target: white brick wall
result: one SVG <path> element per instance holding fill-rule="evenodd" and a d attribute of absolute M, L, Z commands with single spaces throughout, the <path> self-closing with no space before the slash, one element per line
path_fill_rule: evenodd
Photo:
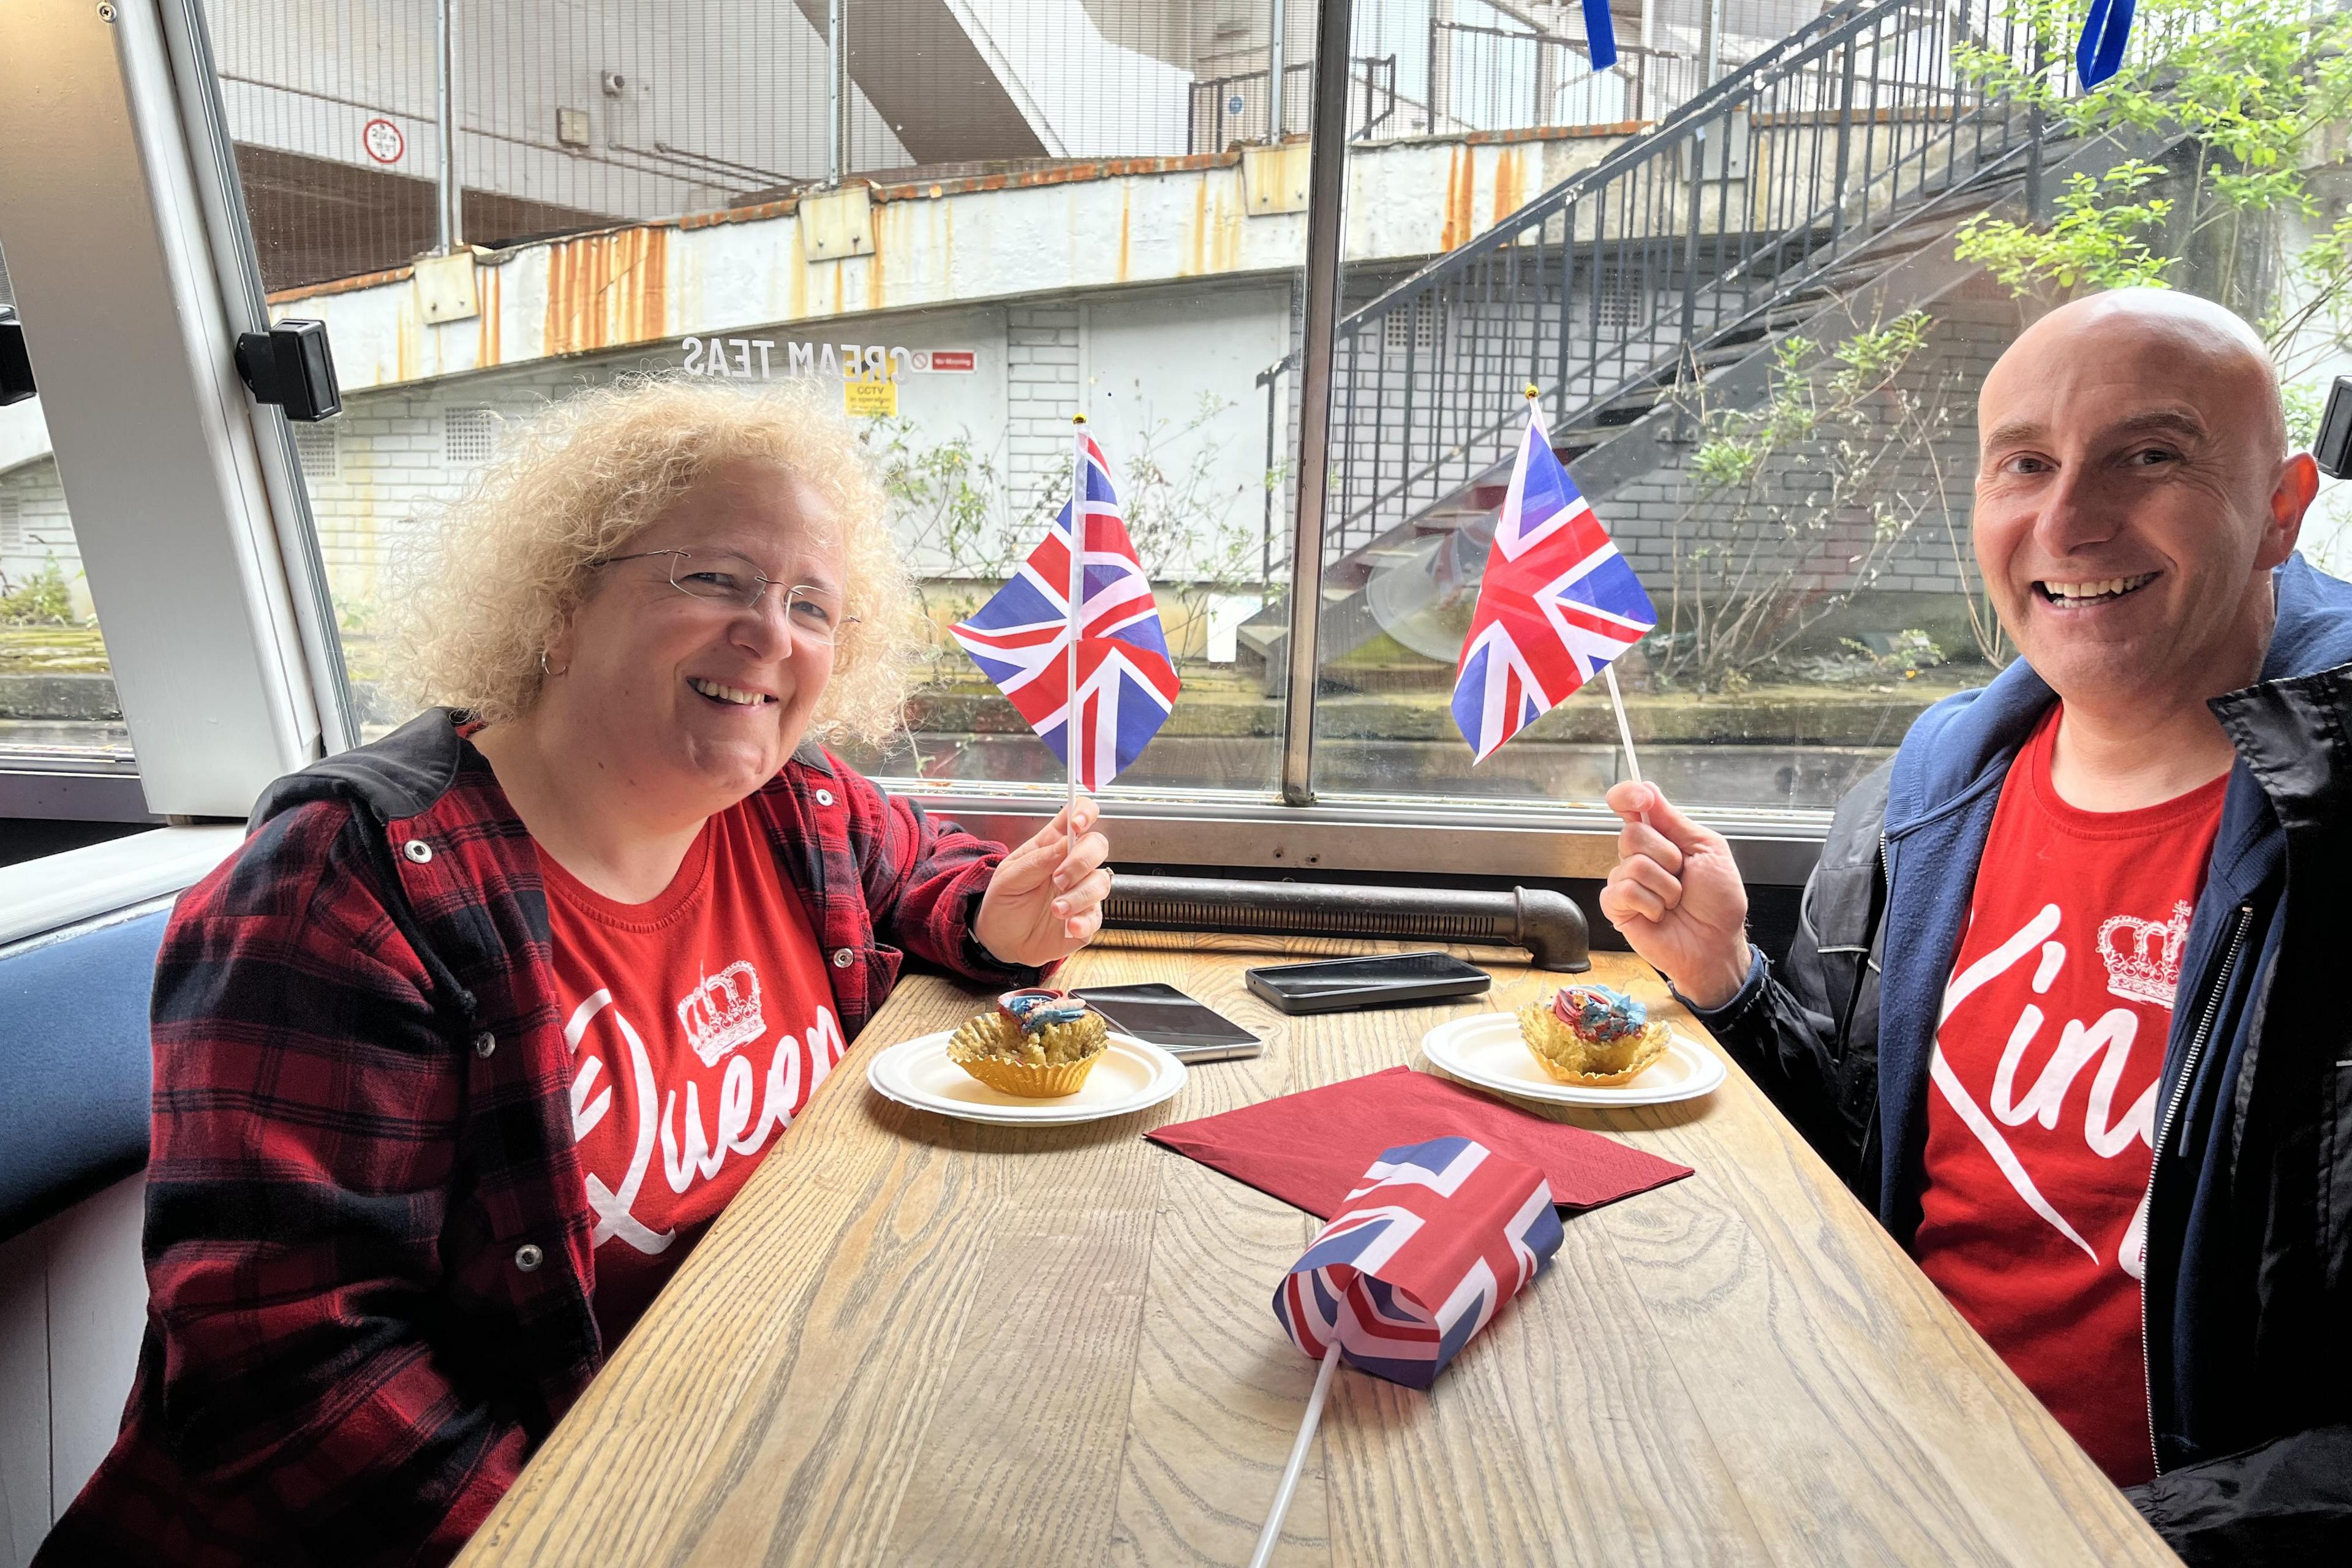
<path fill-rule="evenodd" d="M 1071 420 L 1079 410 L 1081 307 L 1054 304 L 1014 308 L 1007 315 L 1005 365 L 1009 498 L 1016 512 L 1032 509 L 1057 491 L 1066 495 L 1072 448 Z"/>
<path fill-rule="evenodd" d="M 1881 592 L 1959 593 L 1968 586 L 1954 558 L 1950 528 L 1967 559 L 1976 459 L 1975 401 L 1985 374 L 2020 329 L 2019 308 L 2003 291 L 1973 286 L 1935 306 L 1935 325 L 1925 348 L 1906 368 L 1900 384 L 1916 395 L 1940 395 L 1953 414 L 1948 433 L 1937 445 L 1946 492 L 1944 509 L 1926 510 L 1901 541 L 1879 552 L 1871 587 Z M 1606 521 L 1637 572 L 1652 584 L 1672 578 L 1677 521 L 1681 546 L 1727 541 L 1750 521 L 1729 500 L 1698 505 L 1685 465 L 1696 447 L 1686 447 L 1653 473 L 1617 489 L 1605 504 Z M 1869 551 L 1871 524 L 1858 518 L 1809 542 L 1804 584 L 1840 589 L 1852 581 L 1843 563 Z M 1896 467 L 1897 479 L 1922 494 L 1935 482 L 1934 472 L 1921 453 Z M 1811 470 L 1796 466 L 1781 476 L 1783 495 L 1794 501 L 1811 486 L 1827 482 Z"/>
<path fill-rule="evenodd" d="M 53 560 L 69 585 L 78 612 L 87 616 L 91 611 L 78 547 L 54 459 L 42 458 L 0 474 L 0 524 L 14 524 L 0 528 L 0 574 L 13 585 L 41 573 Z"/>

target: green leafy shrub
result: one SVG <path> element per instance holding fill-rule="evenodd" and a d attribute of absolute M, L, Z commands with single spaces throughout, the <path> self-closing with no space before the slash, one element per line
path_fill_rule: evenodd
<path fill-rule="evenodd" d="M 0 573 L 0 625 L 21 626 L 65 626 L 79 624 L 74 613 L 69 585 L 58 563 L 52 558 L 37 573 L 20 583 L 12 582 L 5 573 Z"/>

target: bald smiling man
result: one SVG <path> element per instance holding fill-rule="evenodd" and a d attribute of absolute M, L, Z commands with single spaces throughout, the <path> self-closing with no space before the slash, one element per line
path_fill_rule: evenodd
<path fill-rule="evenodd" d="M 1651 786 L 1620 784 L 1608 798 L 1625 824 L 1601 909 L 1852 1183 L 1929 1277 L 2190 1563 L 2352 1563 L 2352 589 L 2294 553 L 2318 479 L 2312 458 L 2288 450 L 2275 374 L 2258 337 L 2219 305 L 2144 289 L 2074 301 L 2023 332 L 1985 381 L 1973 535 L 1980 573 L 2020 658 L 1986 689 L 1946 699 L 1916 721 L 1893 762 L 1855 786 L 1836 813 L 1786 965 L 1776 970 L 1746 939 L 1746 895 L 1725 840 L 1681 815 Z"/>

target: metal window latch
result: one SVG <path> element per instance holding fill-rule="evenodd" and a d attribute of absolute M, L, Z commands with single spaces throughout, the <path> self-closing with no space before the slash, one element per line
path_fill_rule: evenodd
<path fill-rule="evenodd" d="M 0 306 L 0 406 L 25 401 L 36 395 L 37 391 L 21 322 L 13 308 Z"/>
<path fill-rule="evenodd" d="M 2334 382 L 2311 448 L 2317 467 L 2327 477 L 2340 479 L 2352 472 L 2352 377 L 2337 376 Z"/>
<path fill-rule="evenodd" d="M 240 333 L 235 353 L 237 372 L 257 402 L 281 405 L 289 420 L 312 424 L 331 418 L 341 412 L 340 393 L 324 322 L 308 320 L 287 320 L 275 324 L 269 331 Z"/>

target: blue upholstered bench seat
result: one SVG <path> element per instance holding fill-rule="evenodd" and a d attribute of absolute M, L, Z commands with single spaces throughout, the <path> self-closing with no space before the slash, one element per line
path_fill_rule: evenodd
<path fill-rule="evenodd" d="M 170 910 L 160 902 L 0 949 L 0 1238 L 13 1236 L 143 1166 L 149 1151 L 151 1064 L 148 1018 L 154 963 Z"/>

